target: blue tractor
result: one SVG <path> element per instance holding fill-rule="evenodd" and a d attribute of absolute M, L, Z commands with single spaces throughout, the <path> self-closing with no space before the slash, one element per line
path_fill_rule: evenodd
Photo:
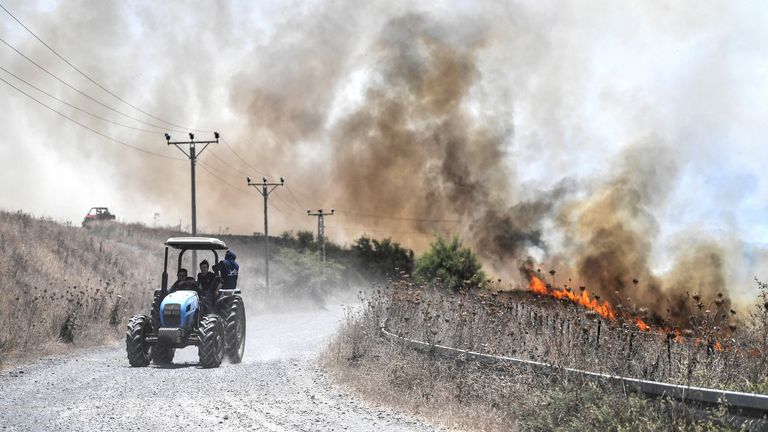
<path fill-rule="evenodd" d="M 222 289 L 223 280 L 217 275 L 207 297 L 200 298 L 201 290 L 194 280 L 179 284 L 175 290 L 168 290 L 168 262 L 169 248 L 179 250 L 177 271 L 181 269 L 183 256 L 188 250 L 211 251 L 215 263 L 219 261 L 218 251 L 224 251 L 228 249 L 225 243 L 219 239 L 199 237 L 169 238 L 165 243 L 165 261 L 160 290 L 155 289 L 151 315 L 137 314 L 129 320 L 126 336 L 126 347 L 129 364 L 134 367 L 147 366 L 151 362 L 157 365 L 171 364 L 176 349 L 192 345 L 197 346 L 200 365 L 205 368 L 219 367 L 225 355 L 233 364 L 242 361 L 245 343 L 246 321 L 244 304 L 240 289 Z"/>

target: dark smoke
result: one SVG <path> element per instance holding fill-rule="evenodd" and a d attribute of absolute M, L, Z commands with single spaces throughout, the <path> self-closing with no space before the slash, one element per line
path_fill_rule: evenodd
<path fill-rule="evenodd" d="M 594 75 L 590 67 L 604 59 L 605 39 L 593 26 L 615 30 L 611 24 L 625 18 L 637 25 L 637 42 L 614 33 L 618 48 L 661 45 L 655 40 L 681 42 L 730 22 L 707 8 L 645 6 L 625 13 L 599 4 L 531 7 L 517 4 L 422 10 L 410 4 L 333 2 L 276 9 L 264 29 L 239 4 L 223 2 L 189 5 L 171 2 L 134 7 L 118 2 L 99 2 L 97 7 L 81 2 L 60 2 L 44 13 L 24 1 L 13 7 L 46 39 L 127 99 L 170 120 L 218 129 L 257 170 L 242 165 L 222 146 L 210 150 L 253 176 L 284 175 L 306 207 L 334 207 L 392 219 L 354 219 L 340 210 L 329 222 L 332 239 L 348 242 L 370 227 L 421 251 L 435 232 L 459 234 L 478 251 L 491 272 L 506 277 L 515 274 L 518 262 L 533 254 L 539 267 L 554 268 L 616 303 L 644 305 L 660 318 L 672 315 L 678 323 L 701 310 L 690 301 L 695 295 L 710 302 L 733 285 L 722 249 L 684 239 L 668 270 L 656 272 L 660 228 L 654 215 L 666 204 L 690 155 L 681 153 L 698 142 L 680 139 L 685 118 L 664 118 L 651 108 L 657 97 L 665 113 L 676 109 L 652 87 L 648 99 L 628 93 L 646 88 L 630 82 L 630 92 L 620 86 L 624 77 Z M 188 164 L 152 159 L 113 147 L 78 129 L 55 123 L 56 139 L 46 149 L 65 148 L 79 152 L 71 172 L 88 171 L 92 164 L 104 165 L 102 175 L 84 180 L 75 206 L 89 208 L 96 186 L 106 183 L 104 201 L 115 189 L 138 209 L 134 215 L 162 211 L 165 224 L 188 216 Z M 244 186 L 244 175 L 208 154 L 202 161 L 216 167 L 226 186 L 200 167 L 198 217 L 204 227 L 230 226 L 234 233 L 261 230 L 260 197 Z M 271 196 L 270 231 L 313 229 L 312 223 L 281 189 Z M 136 137 L 133 131 L 107 130 L 111 135 L 173 156 L 179 153 L 166 147 L 161 132 Z M 708 91 L 724 80 L 681 63 L 672 64 L 675 80 L 703 79 Z M 71 73 L 33 40 L 19 35 L 20 45 L 58 73 Z M 23 164 L 8 167 L 9 184 L 71 184 L 67 181 L 38 181 Z M 612 162 L 600 146 L 618 146 L 613 138 L 656 133 L 662 135 L 631 144 Z M 44 76 L 13 56 L 8 58 L 15 71 L 44 83 Z M 25 136 L 25 122 L 9 114 L 0 123 L 16 135 Z M 545 158 L 549 171 L 535 183 L 525 170 L 530 164 L 539 168 Z M 359 100 L 344 102 L 351 81 L 360 82 Z M 38 161 L 34 146 L 25 146 L 16 159 Z M 18 100 L 7 111 L 39 113 Z M 27 199 L 27 188 L 11 188 L 7 195 Z M 55 161 L 32 174 L 60 171 Z M 581 175 L 567 166 L 598 166 Z M 710 69 L 732 66 L 717 56 Z M 689 93 L 675 101 L 692 110 Z M 707 100 L 716 108 L 719 93 L 713 92 Z M 36 116 L 30 115 L 28 122 L 40 130 Z M 580 123 L 595 112 L 600 120 Z M 74 206 L 66 197 L 55 204 Z M 69 191 L 55 190 L 47 199 Z M 180 17 L 171 26 L 167 17 Z M 706 119 L 720 118 L 715 110 Z M 597 101 L 591 94 L 605 91 Z"/>
<path fill-rule="evenodd" d="M 565 204 L 558 220 L 570 243 L 569 256 L 563 257 L 571 265 L 563 270 L 575 276 L 579 285 L 599 294 L 612 304 L 636 309 L 640 307 L 648 308 L 655 323 L 667 322 L 680 326 L 688 326 L 690 317 L 702 315 L 709 308 L 727 312 L 730 305 L 720 251 L 716 247 L 693 245 L 684 249 L 686 256 L 680 256 L 665 276 L 657 276 L 651 268 L 651 252 L 659 230 L 658 223 L 651 210 L 663 204 L 678 175 L 678 167 L 673 150 L 654 137 L 634 144 L 621 154 L 616 164 L 616 172 L 595 190 L 588 199 Z M 720 297 L 719 305 L 712 303 Z M 695 293 L 700 300 L 692 299 Z"/>
<path fill-rule="evenodd" d="M 552 210 L 554 200 L 561 194 L 560 190 L 540 200 L 514 203 L 514 195 L 509 187 L 515 176 L 511 169 L 504 165 L 505 149 L 512 137 L 511 128 L 491 127 L 491 121 L 469 117 L 466 105 L 473 87 L 481 77 L 476 65 L 476 56 L 483 47 L 487 36 L 482 28 L 465 28 L 459 33 L 422 15 L 410 14 L 390 21 L 384 28 L 372 51 L 378 60 L 377 76 L 359 108 L 345 119 L 334 132 L 334 172 L 343 188 L 339 199 L 371 213 L 415 216 L 426 220 L 460 218 L 467 226 L 459 229 L 486 259 L 502 262 L 517 256 L 530 246 L 544 247 L 539 226 L 542 217 Z M 445 228 L 431 222 L 417 223 L 408 226 L 426 234 Z"/>

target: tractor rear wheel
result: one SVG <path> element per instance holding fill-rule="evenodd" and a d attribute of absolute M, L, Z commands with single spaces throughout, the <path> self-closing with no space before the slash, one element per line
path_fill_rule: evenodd
<path fill-rule="evenodd" d="M 171 346 L 156 345 L 151 348 L 151 355 L 153 364 L 158 365 L 166 365 L 172 363 L 174 356 L 175 352 L 175 348 Z"/>
<path fill-rule="evenodd" d="M 126 348 L 129 364 L 133 367 L 143 367 L 148 365 L 150 361 L 150 346 L 146 341 L 146 336 L 151 330 L 151 324 L 149 319 L 144 315 L 136 315 L 129 320 L 126 335 Z"/>
<path fill-rule="evenodd" d="M 200 365 L 204 368 L 213 368 L 217 367 L 221 364 L 224 353 L 224 327 L 221 319 L 218 315 L 212 314 L 208 314 L 203 317 L 200 324 L 199 333 L 200 343 L 198 347 L 198 353 Z"/>
<path fill-rule="evenodd" d="M 231 363 L 240 363 L 243 358 L 246 334 L 246 320 L 244 303 L 241 297 L 235 297 L 226 304 L 222 311 L 222 316 L 224 317 L 225 337 L 225 352 L 228 358 Z"/>

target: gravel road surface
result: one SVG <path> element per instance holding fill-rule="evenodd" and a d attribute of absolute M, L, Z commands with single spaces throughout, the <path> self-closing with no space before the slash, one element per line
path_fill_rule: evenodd
<path fill-rule="evenodd" d="M 315 366 L 315 358 L 341 322 L 343 315 L 341 307 L 323 311 L 272 314 L 249 317 L 244 363 L 236 365 L 225 363 L 218 369 L 201 369 L 197 364 L 197 351 L 194 346 L 178 351 L 173 365 L 165 367 L 130 368 L 126 358 L 124 345 L 84 351 L 77 354 L 44 359 L 0 373 L 0 431 L 70 431 L 87 430 L 110 431 L 216 430 L 304 431 L 430 431 L 438 429 L 405 415 L 367 405 L 345 390 L 331 384 L 327 376 Z"/>

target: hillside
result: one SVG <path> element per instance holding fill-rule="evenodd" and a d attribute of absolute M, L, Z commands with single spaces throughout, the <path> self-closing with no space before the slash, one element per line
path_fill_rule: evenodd
<path fill-rule="evenodd" d="M 185 234 L 162 228 L 156 229 L 137 224 L 108 223 L 91 225 L 88 229 L 64 225 L 45 218 L 37 218 L 22 212 L 0 212 L 0 311 L 0 363 L 116 341 L 122 337 L 127 319 L 135 313 L 148 311 L 153 292 L 160 284 L 163 262 L 163 242 L 170 237 Z M 326 281 L 316 278 L 318 262 L 315 243 L 298 244 L 291 234 L 273 238 L 271 273 L 272 293 L 269 299 L 263 298 L 263 237 L 228 235 L 220 236 L 237 255 L 241 268 L 240 284 L 250 311 L 284 305 L 311 307 L 321 304 L 330 291 L 337 292 L 363 280 L 355 269 L 353 251 L 333 246 Z M 211 255 L 200 253 L 199 259 L 213 260 Z M 176 261 L 173 257 L 168 263 L 171 270 Z M 191 262 L 185 260 L 184 266 L 192 268 Z M 173 281 L 173 269 L 169 277 Z"/>

